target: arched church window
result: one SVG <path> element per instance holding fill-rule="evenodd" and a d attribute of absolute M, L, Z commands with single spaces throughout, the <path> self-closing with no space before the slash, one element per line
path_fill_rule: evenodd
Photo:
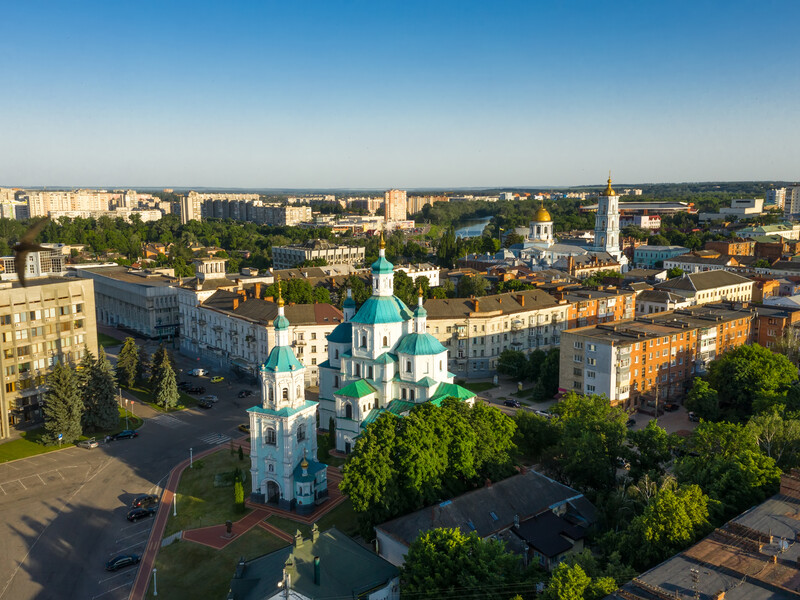
<path fill-rule="evenodd" d="M 367 339 L 366 335 L 362 335 L 361 340 L 361 348 L 366 348 L 367 346 Z"/>
<path fill-rule="evenodd" d="M 360 377 L 361 372 L 360 369 L 360 364 L 355 364 L 354 367 L 354 372 L 355 376 Z"/>
<path fill-rule="evenodd" d="M 369 366 L 368 369 L 368 378 L 373 380 L 374 376 L 373 366 Z"/>
<path fill-rule="evenodd" d="M 350 419 L 352 419 L 352 406 L 350 403 L 346 403 L 345 406 L 345 418 Z"/>
<path fill-rule="evenodd" d="M 389 337 L 385 336 L 383 338 L 383 347 L 387 347 L 389 346 L 388 342 L 388 338 Z"/>
<path fill-rule="evenodd" d="M 284 400 L 288 400 L 288 396 L 289 392 L 288 388 L 283 388 L 282 391 L 282 399 Z"/>
<path fill-rule="evenodd" d="M 296 389 L 296 397 L 299 398 L 300 398 L 301 394 L 301 390 L 300 386 L 297 386 Z"/>
<path fill-rule="evenodd" d="M 440 360 L 439 365 L 439 369 L 442 370 L 443 368 L 443 362 L 444 361 Z"/>
<path fill-rule="evenodd" d="M 339 386 L 339 379 L 338 375 L 335 375 L 334 378 L 334 387 L 338 388 Z"/>
<path fill-rule="evenodd" d="M 265 434 L 264 443 L 268 445 L 276 445 L 276 433 L 275 429 L 270 427 L 266 430 Z"/>
<path fill-rule="evenodd" d="M 270 472 L 274 472 L 274 466 L 271 462 L 268 466 L 269 473 Z"/>
<path fill-rule="evenodd" d="M 269 398 L 270 401 L 274 401 L 274 390 L 270 386 L 268 394 Z"/>
<path fill-rule="evenodd" d="M 415 390 L 413 389 L 412 388 L 409 392 L 409 398 L 411 402 L 415 401 Z"/>
<path fill-rule="evenodd" d="M 335 349 L 335 359 L 338 359 L 339 357 L 339 350 L 337 349 Z"/>
<path fill-rule="evenodd" d="M 406 364 L 406 371 L 407 373 L 411 373 L 412 369 L 412 365 L 411 361 L 407 361 Z"/>
<path fill-rule="evenodd" d="M 297 433 L 297 441 L 300 442 L 305 440 L 306 436 L 306 430 L 305 425 L 302 424 L 298 426 Z"/>

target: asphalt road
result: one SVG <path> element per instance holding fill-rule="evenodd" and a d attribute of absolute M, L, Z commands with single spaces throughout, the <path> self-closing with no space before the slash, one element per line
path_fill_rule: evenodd
<path fill-rule="evenodd" d="M 200 380 L 209 393 L 219 396 L 219 402 L 210 410 L 195 409 L 164 415 L 136 403 L 135 413 L 146 418 L 138 438 L 111 442 L 90 450 L 74 448 L 0 465 L 0 510 L 3 516 L 0 535 L 0 600 L 54 599 L 119 600 L 127 598 L 138 567 L 130 567 L 111 573 L 104 571 L 106 561 L 120 553 L 139 553 L 146 543 L 151 525 L 150 519 L 130 524 L 125 517 L 132 498 L 143 493 L 159 493 L 171 468 L 189 455 L 189 447 L 199 451 L 240 436 L 236 426 L 247 421 L 246 409 L 259 402 L 256 396 L 245 399 L 235 398 L 239 390 L 252 387 L 228 383 L 210 384 L 208 378 L 179 378 L 191 380 Z M 176 355 L 178 367 L 187 370 L 199 364 Z"/>

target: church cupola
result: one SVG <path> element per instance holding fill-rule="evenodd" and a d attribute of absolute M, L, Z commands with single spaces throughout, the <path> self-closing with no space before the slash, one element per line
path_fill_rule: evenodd
<path fill-rule="evenodd" d="M 426 333 L 426 323 L 427 313 L 423 306 L 423 297 L 422 286 L 419 287 L 418 301 L 417 306 L 414 311 L 414 333 Z"/>
<path fill-rule="evenodd" d="M 284 313 L 284 301 L 282 297 L 281 286 L 280 280 L 277 281 L 278 289 L 278 298 L 277 302 L 278 308 L 278 315 L 273 322 L 273 325 L 275 329 L 275 346 L 289 346 L 289 322 Z"/>
<path fill-rule="evenodd" d="M 343 313 L 344 321 L 347 322 L 351 320 L 355 314 L 356 310 L 356 304 L 352 296 L 352 289 L 348 287 L 346 294 L 346 298 L 343 304 Z"/>
<path fill-rule="evenodd" d="M 383 233 L 381 233 L 378 259 L 371 265 L 372 274 L 373 296 L 393 296 L 393 278 L 394 266 L 386 259 L 385 252 L 386 243 L 383 237 Z"/>

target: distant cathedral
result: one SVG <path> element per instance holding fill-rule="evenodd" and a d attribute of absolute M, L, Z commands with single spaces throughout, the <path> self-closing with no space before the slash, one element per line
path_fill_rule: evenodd
<path fill-rule="evenodd" d="M 596 216 L 594 252 L 606 252 L 616 259 L 622 265 L 627 265 L 627 258 L 622 252 L 620 242 L 620 226 L 619 199 L 611 185 L 612 181 L 609 175 L 606 189 L 600 194 Z"/>
<path fill-rule="evenodd" d="M 276 504 L 282 508 L 308 512 L 328 497 L 326 465 L 317 461 L 316 413 L 318 403 L 304 398 L 304 367 L 294 354 L 289 341 L 289 322 L 284 313 L 284 303 L 278 282 L 278 315 L 274 321 L 275 343 L 260 371 L 262 405 L 248 409 L 250 420 L 252 501 Z"/>
<path fill-rule="evenodd" d="M 426 320 L 427 314 L 422 304 L 421 292 L 413 313 L 393 292 L 394 266 L 385 258 L 385 242 L 381 239 L 379 257 L 372 265 L 372 294 L 357 311 L 349 290 L 343 308 L 345 321 L 336 327 L 328 337 L 328 360 L 319 365 L 320 379 L 320 428 L 327 429 L 332 419 L 335 424 L 337 450 L 349 454 L 363 428 L 387 411 L 399 416 L 407 414 L 415 405 L 427 402 L 437 404 L 449 396 L 471 403 L 476 395 L 453 382 L 455 376 L 448 371 L 448 351 L 437 339 L 427 332 Z"/>

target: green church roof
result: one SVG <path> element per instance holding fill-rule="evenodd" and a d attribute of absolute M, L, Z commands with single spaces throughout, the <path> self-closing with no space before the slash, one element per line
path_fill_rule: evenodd
<path fill-rule="evenodd" d="M 369 324 L 403 322 L 412 319 L 412 314 L 404 303 L 395 296 L 375 296 L 373 295 L 362 305 L 351 321 L 355 323 Z"/>
<path fill-rule="evenodd" d="M 386 352 L 376 357 L 375 361 L 376 364 L 388 364 L 393 363 L 398 361 L 398 357 L 394 354 Z"/>
<path fill-rule="evenodd" d="M 388 261 L 384 256 L 380 256 L 371 266 L 372 272 L 374 274 L 392 274 L 394 270 L 393 264 Z"/>
<path fill-rule="evenodd" d="M 425 387 L 431 387 L 437 384 L 437 381 L 432 378 L 428 376 L 427 376 L 416 382 L 416 386 L 417 385 Z"/>
<path fill-rule="evenodd" d="M 360 379 L 352 382 L 343 388 L 335 392 L 335 395 L 340 395 L 355 398 L 360 398 L 377 392 L 377 390 L 364 380 Z"/>
<path fill-rule="evenodd" d="M 283 315 L 278 315 L 273 322 L 273 324 L 276 330 L 283 330 L 288 329 L 290 323 L 287 318 Z"/>
<path fill-rule="evenodd" d="M 414 333 L 404 336 L 396 349 L 397 354 L 418 355 L 433 355 L 447 352 L 447 349 L 434 337 L 430 334 L 426 333 Z"/>
<path fill-rule="evenodd" d="M 295 371 L 303 368 L 302 364 L 296 357 L 290 347 L 282 346 L 275 346 L 271 351 L 266 362 L 261 367 L 261 371 L 280 372 L 284 372 Z"/>
<path fill-rule="evenodd" d="M 399 416 L 412 410 L 417 404 L 411 402 L 395 399 L 388 405 L 387 410 L 390 413 Z"/>
<path fill-rule="evenodd" d="M 327 340 L 330 343 L 344 343 L 348 344 L 352 342 L 352 322 L 342 322 L 334 328 L 332 332 L 328 335 Z"/>
<path fill-rule="evenodd" d="M 431 403 L 439 406 L 443 400 L 449 397 L 453 397 L 459 400 L 467 400 L 476 396 L 474 393 L 456 384 L 446 383 L 439 383 L 439 386 L 431 399 Z"/>
<path fill-rule="evenodd" d="M 385 409 L 372 409 L 361 422 L 361 428 L 364 429 L 370 424 L 378 419 Z"/>

